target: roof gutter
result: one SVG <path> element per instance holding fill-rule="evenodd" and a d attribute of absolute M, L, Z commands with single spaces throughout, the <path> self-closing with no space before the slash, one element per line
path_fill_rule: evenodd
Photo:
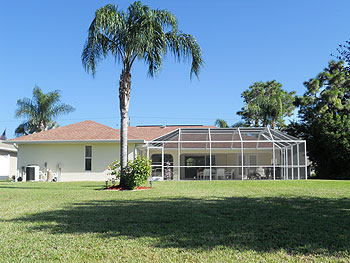
<path fill-rule="evenodd" d="M 54 141 L 50 140 L 42 141 L 23 141 L 18 140 L 14 141 L 7 141 L 3 143 L 10 144 L 63 144 L 86 143 L 120 143 L 120 140 L 58 140 Z M 139 139 L 132 139 L 127 141 L 129 142 L 127 143 L 145 143 L 145 140 Z"/>

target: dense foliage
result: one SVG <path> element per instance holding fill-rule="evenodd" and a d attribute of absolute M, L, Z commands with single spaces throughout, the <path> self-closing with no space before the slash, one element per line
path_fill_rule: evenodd
<path fill-rule="evenodd" d="M 74 111 L 73 107 L 69 105 L 61 103 L 61 95 L 59 90 L 52 91 L 45 94 L 38 86 L 35 86 L 33 90 L 33 99 L 25 98 L 17 100 L 17 109 L 14 115 L 18 118 L 24 117 L 28 119 L 25 121 L 16 128 L 15 132 L 17 136 L 30 134 L 58 127 L 58 123 L 53 120 L 60 115 L 71 113 L 70 112 Z"/>
<path fill-rule="evenodd" d="M 122 186 L 126 189 L 130 189 L 131 190 L 138 186 L 140 186 L 146 182 L 147 180 L 151 175 L 152 170 L 151 166 L 151 162 L 147 158 L 138 156 L 140 157 L 138 157 L 132 161 L 130 159 L 127 163 L 127 166 L 125 172 L 124 185 Z M 111 174 L 111 175 L 115 176 L 116 179 L 120 179 L 121 167 L 120 161 L 116 159 L 116 161 L 112 163 L 109 167 Z"/>
<path fill-rule="evenodd" d="M 274 129 L 277 126 L 282 129 L 285 125 L 284 118 L 292 115 L 294 109 L 295 91 L 289 92 L 282 89 L 282 84 L 274 80 L 273 81 L 261 82 L 256 82 L 241 94 L 244 99 L 245 106 L 239 111 L 237 113 L 248 125 L 257 127 L 262 126 L 268 126 L 268 125 Z"/>
<path fill-rule="evenodd" d="M 345 66 L 343 61 L 337 62 L 331 61 L 326 69 L 315 77 L 304 83 L 307 89 L 304 95 L 297 99 L 296 103 L 300 108 L 299 113 L 300 123 L 292 123 L 288 129 L 288 132 L 299 137 L 306 139 L 307 143 L 309 157 L 315 167 L 317 176 L 321 178 L 346 179 L 350 179 L 350 72 Z"/>
<path fill-rule="evenodd" d="M 120 136 L 121 140 L 121 184 L 124 185 L 124 177 L 127 164 L 127 126 L 131 87 L 131 70 L 133 65 L 136 60 L 144 61 L 148 68 L 148 75 L 153 76 L 159 72 L 162 66 L 163 58 L 167 52 L 171 52 L 177 60 L 183 59 L 191 62 L 191 77 L 193 73 L 198 77 L 199 71 L 203 64 L 201 49 L 194 36 L 186 34 L 178 29 L 177 17 L 166 10 L 152 9 L 138 1 L 130 5 L 126 12 L 119 10 L 116 5 L 107 5 L 97 10 L 94 18 L 89 28 L 88 37 L 82 55 L 82 62 L 85 70 L 95 75 L 97 64 L 108 56 L 114 57 L 117 61 L 122 62 L 123 67 L 119 83 L 119 95 L 121 122 Z"/>

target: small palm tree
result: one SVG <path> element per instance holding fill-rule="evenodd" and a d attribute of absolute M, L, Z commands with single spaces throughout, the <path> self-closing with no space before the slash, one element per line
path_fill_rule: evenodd
<path fill-rule="evenodd" d="M 148 74 L 152 77 L 160 71 L 164 55 L 165 55 L 169 49 L 178 60 L 183 59 L 192 61 L 191 76 L 194 74 L 198 77 L 199 71 L 203 63 L 200 47 L 194 37 L 179 31 L 176 17 L 171 13 L 165 10 L 154 10 L 145 5 L 140 2 L 135 2 L 127 8 L 127 12 L 120 11 L 116 5 L 107 5 L 97 10 L 94 18 L 89 28 L 88 37 L 83 50 L 82 57 L 82 62 L 86 71 L 95 75 L 98 62 L 110 55 L 118 61 L 122 63 L 123 68 L 120 76 L 119 87 L 119 93 L 121 124 L 120 135 L 121 141 L 120 145 L 121 177 L 121 182 L 122 187 L 127 163 L 127 136 L 128 116 L 131 86 L 131 70 L 135 60 L 143 60 L 148 67 Z"/>
<path fill-rule="evenodd" d="M 263 126 L 265 126 L 266 127 L 269 123 L 271 127 L 273 129 L 277 128 L 276 127 L 276 124 L 278 120 L 283 114 L 283 106 L 282 102 L 281 97 L 275 94 L 269 97 L 263 97 L 259 98 L 258 103 L 261 110 L 262 117 L 263 121 Z"/>
<path fill-rule="evenodd" d="M 215 123 L 215 127 L 216 126 L 220 128 L 229 128 L 229 127 L 226 121 L 222 119 L 218 119 L 220 118 L 216 119 Z"/>
<path fill-rule="evenodd" d="M 17 136 L 30 134 L 47 130 L 60 126 L 53 120 L 60 115 L 67 114 L 75 110 L 73 107 L 69 105 L 61 103 L 60 102 L 61 95 L 59 90 L 52 91 L 45 94 L 38 86 L 35 86 L 33 90 L 33 98 L 31 99 L 25 98 L 17 100 L 17 109 L 15 113 L 16 118 L 24 117 L 28 119 L 16 128 L 15 133 Z"/>

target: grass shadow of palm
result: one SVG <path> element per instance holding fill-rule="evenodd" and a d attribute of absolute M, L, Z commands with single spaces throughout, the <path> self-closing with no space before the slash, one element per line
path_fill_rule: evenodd
<path fill-rule="evenodd" d="M 13 220 L 36 222 L 36 226 L 31 230 L 38 231 L 47 231 L 52 234 L 59 233 L 97 233 L 106 238 L 113 236 L 125 236 L 129 238 L 146 238 L 152 247 L 169 247 L 191 249 L 211 249 L 217 246 L 268 252 L 283 249 L 290 253 L 301 254 L 318 253 L 332 254 L 337 253 L 349 253 L 350 235 L 350 199 L 296 198 L 269 197 L 259 198 L 237 197 L 216 199 L 205 199 L 179 198 L 156 200 L 129 200 L 107 201 L 92 201 L 84 203 L 78 203 L 62 209 L 29 215 Z"/>

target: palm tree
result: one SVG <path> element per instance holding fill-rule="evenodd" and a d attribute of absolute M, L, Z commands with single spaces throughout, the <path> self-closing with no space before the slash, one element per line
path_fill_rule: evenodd
<path fill-rule="evenodd" d="M 215 127 L 216 126 L 220 128 L 229 128 L 229 127 L 226 121 L 222 119 L 218 119 L 220 118 L 216 119 L 215 123 Z"/>
<path fill-rule="evenodd" d="M 183 59 L 192 61 L 191 73 L 190 76 L 194 74 L 198 77 L 199 71 L 203 63 L 200 47 L 194 37 L 179 31 L 177 24 L 177 18 L 171 13 L 165 10 L 154 10 L 140 2 L 135 2 L 127 8 L 127 12 L 120 11 L 116 5 L 107 5 L 97 10 L 94 18 L 90 26 L 87 40 L 82 53 L 82 63 L 86 71 L 91 73 L 95 76 L 97 64 L 103 59 L 110 55 L 122 64 L 123 68 L 120 76 L 119 87 L 119 95 L 121 122 L 120 137 L 121 185 L 123 186 L 125 171 L 127 164 L 127 127 L 131 85 L 131 69 L 136 59 L 144 61 L 148 67 L 148 74 L 152 77 L 160 71 L 164 55 L 165 55 L 169 49 L 178 60 Z"/>
<path fill-rule="evenodd" d="M 233 128 L 244 127 L 250 127 L 250 124 L 243 121 L 239 121 L 230 126 Z"/>
<path fill-rule="evenodd" d="M 270 128 L 275 129 L 277 120 L 283 115 L 283 107 L 282 100 L 280 96 L 276 94 L 275 94 L 269 97 L 261 97 L 258 99 L 258 103 L 261 111 L 262 117 L 263 126 L 267 127 L 268 123 L 272 127 Z"/>
<path fill-rule="evenodd" d="M 61 95 L 59 90 L 52 91 L 45 94 L 38 86 L 35 86 L 33 90 L 33 98 L 31 99 L 25 98 L 17 100 L 17 109 L 15 113 L 16 118 L 24 117 L 28 119 L 16 128 L 15 133 L 17 136 L 30 134 L 47 130 L 60 126 L 53 120 L 60 115 L 67 114 L 75 110 L 72 106 L 66 104 L 60 103 Z"/>

